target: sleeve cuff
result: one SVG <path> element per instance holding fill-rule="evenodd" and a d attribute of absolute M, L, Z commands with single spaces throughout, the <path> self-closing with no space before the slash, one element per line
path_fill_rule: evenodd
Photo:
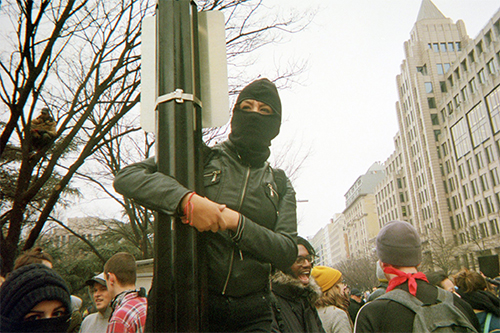
<path fill-rule="evenodd" d="M 230 234 L 231 238 L 234 242 L 238 242 L 241 240 L 244 228 L 245 220 L 242 214 L 238 214 L 240 215 L 239 217 L 238 226 L 235 232 L 230 231 Z"/>

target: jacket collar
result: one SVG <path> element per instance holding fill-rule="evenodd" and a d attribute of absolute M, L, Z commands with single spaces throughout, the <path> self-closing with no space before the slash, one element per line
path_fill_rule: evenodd
<path fill-rule="evenodd" d="M 302 284 L 299 280 L 290 275 L 284 273 L 278 270 L 271 278 L 272 286 L 272 291 L 276 294 L 282 297 L 287 299 L 296 300 L 304 298 L 308 300 L 312 306 L 318 300 L 321 295 L 321 290 L 319 286 L 312 276 L 310 276 L 310 283 L 306 286 Z"/>

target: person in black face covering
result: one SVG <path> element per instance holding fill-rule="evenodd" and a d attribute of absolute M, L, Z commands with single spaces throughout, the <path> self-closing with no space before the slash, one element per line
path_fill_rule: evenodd
<path fill-rule="evenodd" d="M 279 133 L 281 122 L 281 104 L 277 90 L 273 83 L 264 78 L 253 82 L 242 90 L 238 97 L 237 103 L 233 110 L 233 115 L 231 121 L 231 133 L 228 139 L 233 143 L 243 162 L 248 164 L 253 167 L 258 167 L 268 160 L 270 153 L 269 148 L 271 144 L 271 140 L 275 138 Z"/>
<path fill-rule="evenodd" d="M 71 306 L 70 295 L 66 282 L 53 270 L 42 264 L 31 264 L 17 269 L 12 272 L 0 288 L 0 332 L 66 332 L 70 323 Z"/>
<path fill-rule="evenodd" d="M 132 198 L 151 209 L 167 212 L 180 217 L 203 234 L 206 245 L 206 260 L 208 267 L 208 331 L 213 332 L 226 332 L 249 331 L 267 332 L 271 330 L 272 310 L 269 301 L 269 278 L 272 267 L 283 270 L 292 266 L 298 254 L 296 241 L 297 229 L 295 192 L 289 180 L 282 170 L 272 168 L 267 161 L 271 142 L 279 133 L 282 114 L 281 102 L 275 85 L 267 79 L 259 79 L 246 86 L 241 92 L 234 107 L 231 122 L 231 133 L 228 140 L 207 149 L 204 168 L 204 197 L 178 183 L 174 178 L 158 173 L 154 158 L 127 166 L 118 173 L 114 182 L 115 190 L 127 197 Z"/>

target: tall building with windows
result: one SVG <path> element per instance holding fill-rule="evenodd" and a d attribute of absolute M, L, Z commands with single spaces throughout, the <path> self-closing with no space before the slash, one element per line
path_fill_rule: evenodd
<path fill-rule="evenodd" d="M 346 236 L 345 219 L 343 214 L 335 214 L 334 218 L 332 218 L 328 224 L 315 234 L 315 235 L 310 241 L 315 250 L 318 257 L 315 264 L 319 265 L 334 266 L 338 263 L 348 258 Z"/>
<path fill-rule="evenodd" d="M 377 211 L 382 225 L 395 218 L 410 221 L 421 233 L 427 258 L 433 255 L 432 239 L 441 239 L 456 247 L 454 259 L 457 267 L 477 268 L 477 256 L 500 253 L 499 215 L 500 205 L 500 11 L 496 12 L 476 38 L 471 39 L 467 34 L 464 22 L 459 20 L 455 23 L 441 13 L 431 0 L 423 0 L 416 22 L 408 40 L 404 45 L 405 55 L 397 81 L 399 100 L 396 105 L 399 128 L 399 132 L 395 139 L 396 151 L 385 163 L 386 178 L 379 185 L 376 190 Z"/>
<path fill-rule="evenodd" d="M 384 168 L 380 163 L 376 162 L 370 167 L 366 173 L 357 179 L 345 195 L 346 201 L 346 208 L 343 213 L 345 220 L 346 232 L 347 230 L 348 253 L 350 258 L 366 257 L 372 250 L 374 246 L 374 240 L 380 229 L 377 216 L 375 197 L 375 188 L 384 178 Z"/>

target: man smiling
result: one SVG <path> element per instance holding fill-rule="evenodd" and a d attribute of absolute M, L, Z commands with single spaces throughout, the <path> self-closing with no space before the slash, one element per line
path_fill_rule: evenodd
<path fill-rule="evenodd" d="M 311 277 L 311 273 L 316 255 L 314 249 L 308 241 L 299 236 L 297 238 L 298 250 L 298 254 L 295 262 L 289 269 L 283 272 L 279 271 L 272 276 L 272 291 L 276 299 L 273 304 L 275 317 L 273 324 L 275 330 L 282 332 L 325 332 L 314 304 L 321 295 L 321 290 L 315 280 Z"/>

